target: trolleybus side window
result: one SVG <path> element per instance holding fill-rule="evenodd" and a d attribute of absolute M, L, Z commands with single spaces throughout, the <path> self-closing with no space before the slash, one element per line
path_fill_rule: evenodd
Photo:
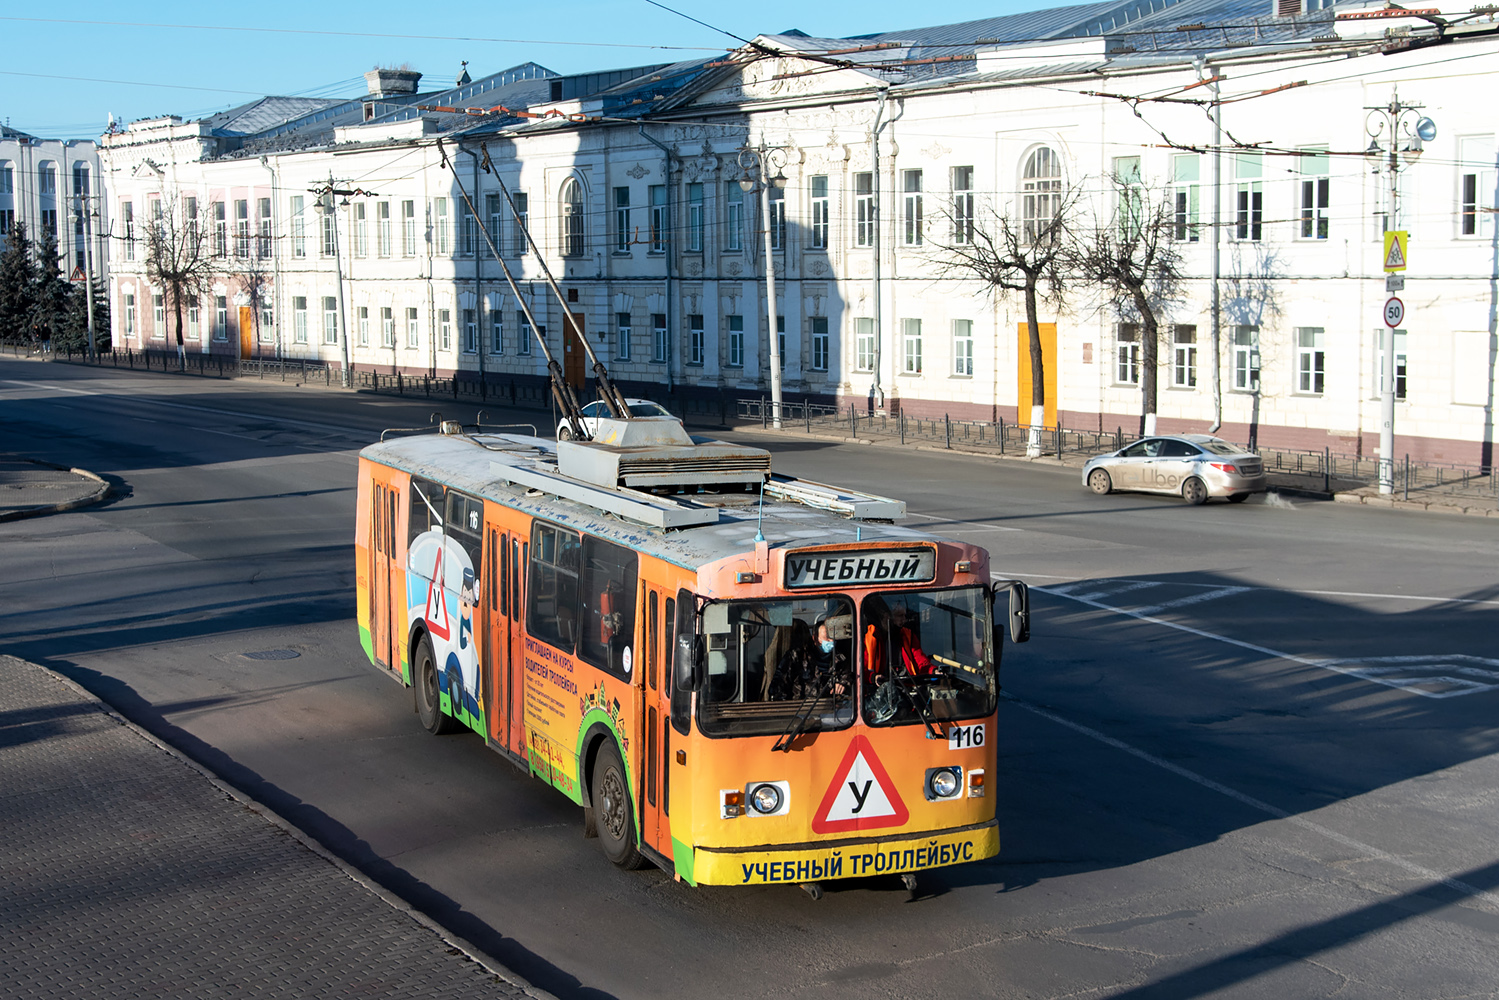
<path fill-rule="evenodd" d="M 578 636 L 578 654 L 582 659 L 627 681 L 631 680 L 636 658 L 630 648 L 634 640 L 637 599 L 637 554 L 632 550 L 586 535 L 582 540 L 581 607 L 581 629 Z"/>
<path fill-rule="evenodd" d="M 945 590 L 889 592 L 866 596 L 861 607 L 861 642 L 865 720 L 872 725 L 929 724 L 944 720 L 974 718 L 994 713 L 997 703 L 997 684 L 986 594 L 980 587 Z"/>
<path fill-rule="evenodd" d="M 570 653 L 574 650 L 578 632 L 578 579 L 580 539 L 576 533 L 535 521 L 530 546 L 530 575 L 526 630 L 533 637 Z"/>
<path fill-rule="evenodd" d="M 483 510 L 482 501 L 454 492 L 449 492 L 447 498 L 445 534 L 460 544 L 468 556 L 470 568 L 477 574 L 480 566 Z"/>
<path fill-rule="evenodd" d="M 704 611 L 703 627 L 707 640 L 706 680 L 699 694 L 699 726 L 709 736 L 772 735 L 845 728 L 854 718 L 853 609 L 847 598 L 835 596 L 711 603 Z"/>
<path fill-rule="evenodd" d="M 411 543 L 423 533 L 433 529 L 441 529 L 444 515 L 445 491 L 444 486 L 412 476 L 411 483 L 410 512 L 408 530 L 408 552 Z M 430 571 L 430 567 L 407 567 L 413 569 Z"/>
<path fill-rule="evenodd" d="M 669 642 L 668 647 L 673 658 L 667 672 L 670 688 L 672 726 L 682 735 L 689 734 L 691 711 L 691 692 L 689 688 L 677 685 L 675 681 L 675 664 L 676 647 L 674 642 Z M 683 589 L 678 592 L 676 603 L 677 617 L 675 635 L 696 635 L 695 616 L 695 599 L 690 591 Z"/>

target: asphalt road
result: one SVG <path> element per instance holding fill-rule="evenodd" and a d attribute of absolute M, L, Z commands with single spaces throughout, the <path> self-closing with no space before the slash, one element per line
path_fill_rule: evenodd
<path fill-rule="evenodd" d="M 418 728 L 407 694 L 364 662 L 353 623 L 354 454 L 384 426 L 426 424 L 431 411 L 471 420 L 473 408 L 264 383 L 215 381 L 0 360 L 0 422 L 7 451 L 91 469 L 117 482 L 119 498 L 90 510 L 0 526 L 0 650 L 58 668 L 262 800 L 462 935 L 558 997 L 1471 997 L 1499 993 L 1499 528 L 1493 521 L 1302 501 L 1200 506 L 1140 495 L 1091 496 L 1070 469 L 754 433 L 725 436 L 771 443 L 777 469 L 903 497 L 915 523 L 989 547 L 996 569 L 1037 585 L 1033 642 L 1007 650 L 999 728 L 1001 856 L 926 876 L 924 897 L 910 903 L 894 878 L 839 882 L 820 903 L 789 887 L 691 890 L 656 871 L 620 873 L 582 836 L 580 811 L 464 735 L 434 739 Z M 491 412 L 492 418 L 548 423 L 544 414 Z"/>

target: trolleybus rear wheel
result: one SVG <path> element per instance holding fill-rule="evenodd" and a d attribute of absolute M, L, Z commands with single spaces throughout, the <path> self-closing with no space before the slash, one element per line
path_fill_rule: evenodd
<path fill-rule="evenodd" d="M 442 712 L 439 688 L 440 680 L 429 639 L 424 635 L 418 642 L 413 655 L 415 677 L 414 690 L 415 707 L 422 726 L 434 735 L 442 735 L 456 731 L 459 727 L 455 720 Z"/>
<path fill-rule="evenodd" d="M 607 741 L 600 749 L 595 764 L 591 786 L 591 798 L 600 844 L 607 858 L 618 867 L 627 870 L 635 870 L 644 866 L 645 859 L 636 847 L 636 832 L 627 790 L 628 784 L 618 753 Z"/>

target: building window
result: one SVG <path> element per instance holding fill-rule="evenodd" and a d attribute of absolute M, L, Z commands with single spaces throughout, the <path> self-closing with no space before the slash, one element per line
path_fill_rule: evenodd
<path fill-rule="evenodd" d="M 1394 339 L 1393 344 L 1395 356 L 1395 399 L 1403 402 L 1407 397 L 1407 332 L 1401 328 L 1393 331 Z M 1375 342 L 1377 379 L 1376 387 L 1381 396 L 1385 389 L 1385 359 L 1386 337 L 1391 331 L 1386 327 L 1380 327 L 1376 333 Z"/>
<path fill-rule="evenodd" d="M 228 255 L 228 243 L 226 206 L 223 201 L 216 201 L 211 203 L 211 211 L 213 226 L 212 254 L 220 258 Z"/>
<path fill-rule="evenodd" d="M 152 293 L 153 317 L 153 327 L 159 331 L 165 331 L 166 327 L 166 317 L 164 305 L 164 295 L 160 293 Z"/>
<path fill-rule="evenodd" d="M 828 321 L 826 317 L 811 317 L 809 321 L 811 333 L 811 370 L 824 372 L 829 369 L 830 353 L 830 342 L 828 328 Z"/>
<path fill-rule="evenodd" d="M 668 330 L 666 313 L 652 313 L 651 317 L 652 327 L 652 362 L 657 363 L 666 363 L 668 356 Z"/>
<path fill-rule="evenodd" d="M 785 193 L 784 189 L 772 185 L 767 192 L 767 201 L 769 213 L 768 225 L 771 239 L 771 249 L 776 252 L 786 249 L 786 222 Z"/>
<path fill-rule="evenodd" d="M 55 199 L 57 194 L 57 173 L 55 164 L 50 161 L 42 161 L 38 167 L 39 195 L 44 199 Z"/>
<path fill-rule="evenodd" d="M 463 352 L 469 354 L 476 354 L 478 350 L 478 327 L 477 310 L 473 308 L 466 308 L 461 310 L 463 326 Z"/>
<path fill-rule="evenodd" d="M 194 301 L 187 307 L 187 329 L 184 339 L 197 343 L 201 338 L 201 319 L 200 306 Z"/>
<path fill-rule="evenodd" d="M 649 250 L 653 253 L 664 253 L 667 246 L 669 219 L 667 201 L 667 189 L 665 185 L 654 185 L 649 188 L 651 241 Z"/>
<path fill-rule="evenodd" d="M 973 166 L 959 166 L 951 169 L 952 203 L 952 239 L 955 244 L 965 245 L 973 243 L 974 231 L 974 219 Z"/>
<path fill-rule="evenodd" d="M 633 236 L 630 217 L 631 211 L 629 201 L 630 191 L 627 186 L 614 187 L 615 240 L 615 251 L 619 253 L 629 253 Z"/>
<path fill-rule="evenodd" d="M 406 257 L 414 257 L 417 252 L 417 226 L 415 214 L 415 203 L 411 200 L 404 200 L 401 208 L 402 222 L 402 255 Z"/>
<path fill-rule="evenodd" d="M 504 331 L 503 310 L 493 307 L 490 311 L 491 346 L 491 353 L 499 355 L 504 353 Z"/>
<path fill-rule="evenodd" d="M 369 310 L 367 306 L 357 306 L 358 345 L 362 347 L 368 347 L 370 342 L 370 323 Z"/>
<path fill-rule="evenodd" d="M 778 355 L 780 369 L 785 370 L 787 356 L 786 333 L 786 323 L 784 315 L 777 315 L 776 319 L 777 335 L 776 347 Z"/>
<path fill-rule="evenodd" d="M 250 245 L 250 228 L 248 204 L 248 200 L 240 199 L 234 202 L 235 222 L 235 234 L 234 255 L 239 258 L 249 257 Z"/>
<path fill-rule="evenodd" d="M 855 245 L 859 247 L 874 247 L 876 236 L 876 212 L 874 176 L 871 172 L 854 173 L 855 201 Z"/>
<path fill-rule="evenodd" d="M 358 202 L 351 206 L 353 237 L 353 256 L 357 258 L 363 258 L 367 256 L 368 243 L 367 238 L 367 228 L 366 203 Z"/>
<path fill-rule="evenodd" d="M 1329 218 L 1328 211 L 1330 191 L 1329 160 L 1327 152 L 1303 153 L 1300 159 L 1300 234 L 1302 238 L 1325 240 L 1329 235 Z"/>
<path fill-rule="evenodd" d="M 1239 325 L 1234 328 L 1233 339 L 1233 388 L 1242 391 L 1259 391 L 1260 374 L 1259 327 L 1251 325 Z"/>
<path fill-rule="evenodd" d="M 1196 325 L 1177 325 L 1173 326 L 1173 352 L 1172 385 L 1178 388 L 1195 388 L 1197 384 L 1197 362 Z"/>
<path fill-rule="evenodd" d="M 309 335 L 308 326 L 308 302 L 306 296 L 294 296 L 293 301 L 294 323 L 294 342 L 300 344 L 307 344 Z"/>
<path fill-rule="evenodd" d="M 693 252 L 702 252 L 704 245 L 704 185 L 700 183 L 691 183 L 687 185 L 688 205 L 688 251 Z"/>
<path fill-rule="evenodd" d="M 196 197 L 189 196 L 183 199 L 183 213 L 185 224 L 185 230 L 190 241 L 196 241 L 198 234 L 198 201 Z"/>
<path fill-rule="evenodd" d="M 744 338 L 743 319 L 742 315 L 728 315 L 727 320 L 729 334 L 728 339 L 728 367 L 744 367 Z"/>
<path fill-rule="evenodd" d="M 513 205 L 514 243 L 515 252 L 517 256 L 524 255 L 527 251 L 529 243 L 528 210 L 528 195 L 524 192 L 514 192 L 511 198 Z"/>
<path fill-rule="evenodd" d="M 631 357 L 631 346 L 632 324 L 630 312 L 618 312 L 616 316 L 616 359 L 627 362 Z"/>
<path fill-rule="evenodd" d="M 390 208 L 390 202 L 386 201 L 376 202 L 377 242 L 377 255 L 383 258 L 391 256 L 393 245 L 393 232 Z"/>
<path fill-rule="evenodd" d="M 302 258 L 306 256 L 305 233 L 305 200 L 303 196 L 292 196 L 291 201 L 291 250 L 293 258 Z"/>
<path fill-rule="evenodd" d="M 323 344 L 337 344 L 339 340 L 337 298 L 332 296 L 326 296 L 322 298 L 323 312 Z"/>
<path fill-rule="evenodd" d="M 870 372 L 874 370 L 876 355 L 876 336 L 874 319 L 866 317 L 856 318 L 856 370 L 863 372 Z"/>
<path fill-rule="evenodd" d="M 88 197 L 90 193 L 90 172 L 88 163 L 79 161 L 74 163 L 72 168 L 73 180 L 72 194 L 76 197 Z"/>
<path fill-rule="evenodd" d="M 1114 157 L 1112 178 L 1117 199 L 1116 216 L 1120 237 L 1125 240 L 1133 240 L 1139 237 L 1145 222 L 1146 198 L 1141 172 L 1140 156 Z"/>
<path fill-rule="evenodd" d="M 904 220 L 904 243 L 908 246 L 920 246 L 923 240 L 923 179 L 922 170 L 903 170 L 902 177 Z"/>
<path fill-rule="evenodd" d="M 973 373 L 973 347 L 972 320 L 953 320 L 953 375 L 961 377 L 971 377 Z"/>
<path fill-rule="evenodd" d="M 449 214 L 449 203 L 447 198 L 434 198 L 433 207 L 435 238 L 434 254 L 445 257 L 451 253 L 451 222 Z"/>
<path fill-rule="evenodd" d="M 321 256 L 326 258 L 333 257 L 339 252 L 336 241 L 336 209 L 333 204 L 331 197 L 326 197 L 320 205 L 321 220 Z"/>
<path fill-rule="evenodd" d="M 1022 173 L 1022 232 L 1027 243 L 1050 242 L 1055 238 L 1053 226 L 1061 209 L 1063 194 L 1062 168 L 1060 156 L 1049 147 L 1042 146 L 1032 151 L 1026 159 Z"/>
<path fill-rule="evenodd" d="M 1324 328 L 1297 328 L 1297 391 L 1301 393 L 1320 394 L 1324 393 L 1325 375 L 1325 359 Z"/>
<path fill-rule="evenodd" d="M 813 175 L 809 180 L 810 222 L 810 234 L 809 249 L 824 250 L 828 248 L 829 232 L 829 200 L 828 179 L 826 175 Z"/>
<path fill-rule="evenodd" d="M 228 340 L 228 333 L 227 322 L 228 318 L 227 297 L 220 295 L 215 297 L 215 304 L 214 339 L 221 342 Z"/>
<path fill-rule="evenodd" d="M 1193 153 L 1172 155 L 1172 185 L 1170 194 L 1173 216 L 1173 236 L 1177 241 L 1196 242 L 1200 239 L 1199 208 L 1200 155 Z"/>
<path fill-rule="evenodd" d="M 906 374 L 921 374 L 922 370 L 921 319 L 903 319 L 902 324 L 902 371 Z"/>
<path fill-rule="evenodd" d="M 1262 155 L 1258 153 L 1240 153 L 1235 155 L 1236 200 L 1235 207 L 1236 217 L 1234 235 L 1237 240 L 1258 241 L 1262 239 L 1263 214 Z"/>
<path fill-rule="evenodd" d="M 1116 362 L 1115 383 L 1123 385 L 1138 385 L 1140 380 L 1140 360 L 1141 342 L 1140 327 L 1135 324 L 1119 324 L 1116 337 Z"/>
<path fill-rule="evenodd" d="M 411 349 L 417 349 L 420 345 L 420 330 L 418 309 L 414 307 L 406 307 L 406 348 Z"/>
<path fill-rule="evenodd" d="M 732 181 L 725 184 L 725 250 L 730 251 L 741 251 L 744 246 L 744 211 L 745 193 L 740 187 L 738 181 Z"/>
<path fill-rule="evenodd" d="M 459 233 L 459 254 L 466 257 L 474 255 L 477 251 L 478 242 L 477 235 L 477 220 L 468 202 L 464 200 L 457 203 L 460 218 Z"/>
<path fill-rule="evenodd" d="M 1459 139 L 1459 233 L 1463 236 L 1481 236 L 1487 239 L 1493 233 L 1496 178 L 1496 155 L 1493 136 L 1483 136 Z"/>
<path fill-rule="evenodd" d="M 162 340 L 166 339 L 167 331 L 163 322 L 159 324 L 153 324 L 153 329 L 150 335 L 150 339 L 155 340 Z M 135 320 L 134 309 L 134 296 L 129 296 L 129 320 L 133 330 Z"/>
<path fill-rule="evenodd" d="M 524 312 L 517 311 L 519 335 L 517 346 L 517 354 L 528 357 L 532 352 L 532 344 L 533 332 Z"/>
<path fill-rule="evenodd" d="M 125 292 L 123 297 L 124 301 L 124 332 L 127 337 L 133 337 L 136 332 L 136 302 L 134 293 Z"/>
<path fill-rule="evenodd" d="M 689 364 L 700 366 L 705 363 L 705 342 L 704 319 L 702 314 L 690 314 L 688 320 L 690 337 Z"/>
<path fill-rule="evenodd" d="M 44 236 L 50 237 L 55 240 L 58 235 L 58 211 L 54 208 L 42 208 L 41 213 L 41 227 Z"/>
<path fill-rule="evenodd" d="M 123 252 L 125 261 L 134 261 L 136 252 L 135 243 L 133 203 L 129 201 L 121 201 L 121 208 L 123 235 Z"/>
<path fill-rule="evenodd" d="M 445 352 L 452 350 L 452 329 L 451 310 L 443 308 L 438 310 L 438 349 Z"/>
<path fill-rule="evenodd" d="M 380 313 L 381 331 L 381 344 L 383 348 L 394 349 L 396 345 L 395 322 L 392 307 L 381 307 Z"/>
<path fill-rule="evenodd" d="M 271 213 L 271 198 L 260 198 L 257 202 L 257 258 L 266 259 L 272 255 L 272 241 L 273 225 Z"/>
<path fill-rule="evenodd" d="M 559 214 L 561 251 L 564 256 L 581 256 L 585 250 L 584 229 L 584 210 L 581 184 L 574 178 L 569 178 L 563 183 L 559 198 Z"/>
<path fill-rule="evenodd" d="M 261 342 L 270 342 L 274 340 L 274 332 L 275 320 L 273 308 L 270 304 L 264 304 L 261 309 Z"/>
<path fill-rule="evenodd" d="M 486 199 L 486 212 L 488 219 L 488 238 L 480 251 L 488 256 L 491 251 L 489 246 L 493 245 L 495 253 L 498 253 L 503 231 L 503 197 L 499 194 L 487 194 Z"/>

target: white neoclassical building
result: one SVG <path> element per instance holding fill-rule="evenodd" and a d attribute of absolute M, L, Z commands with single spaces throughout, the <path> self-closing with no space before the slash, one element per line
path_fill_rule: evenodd
<path fill-rule="evenodd" d="M 1081 217 L 1107 220 L 1121 196 L 1112 177 L 1137 178 L 1134 197 L 1169 200 L 1184 281 L 1161 305 L 1157 407 L 1161 430 L 1205 429 L 1262 443 L 1372 455 L 1378 435 L 1387 229 L 1409 232 L 1403 319 L 1394 331 L 1397 449 L 1434 462 L 1492 462 L 1496 315 L 1495 130 L 1487 102 L 1499 65 L 1491 11 L 1417 17 L 1356 2 L 1310 8 L 1285 0 L 1257 12 L 1224 0 L 1130 0 L 849 38 L 766 35 L 728 57 L 562 78 L 534 64 L 420 95 L 413 78 L 372 77 L 370 95 L 341 103 L 270 98 L 203 122 L 143 121 L 101 142 L 112 217 L 141 224 L 167 203 L 198 220 L 224 267 L 188 329 L 190 349 L 287 356 L 501 381 L 540 380 L 544 368 L 501 262 L 575 382 L 587 376 L 567 329 L 586 335 L 620 381 L 699 396 L 758 396 L 768 391 L 771 336 L 778 338 L 786 396 L 928 415 L 1026 420 L 1032 399 L 1029 336 L 1022 300 L 950 265 L 955 251 L 1009 220 L 1022 230 L 1075 196 Z M 1075 279 L 1038 316 L 1048 425 L 1131 430 L 1141 421 L 1140 319 Z M 131 261 L 129 242 L 113 255 L 117 343 L 168 346 L 164 296 Z M 1383 111 L 1394 101 L 1436 124 L 1435 137 L 1397 136 L 1393 174 Z M 756 149 L 770 160 L 769 219 L 760 211 Z M 764 293 L 767 255 L 776 278 L 775 323 Z M 541 280 L 545 262 L 560 284 L 559 302 Z"/>
<path fill-rule="evenodd" d="M 0 247 L 16 224 L 23 224 L 30 239 L 39 243 L 47 233 L 57 239 L 60 264 L 64 274 L 82 276 L 91 270 L 97 279 L 107 274 L 107 216 L 100 214 L 101 200 L 97 182 L 99 166 L 96 144 L 91 140 L 64 140 L 39 138 L 6 126 L 0 126 Z"/>

